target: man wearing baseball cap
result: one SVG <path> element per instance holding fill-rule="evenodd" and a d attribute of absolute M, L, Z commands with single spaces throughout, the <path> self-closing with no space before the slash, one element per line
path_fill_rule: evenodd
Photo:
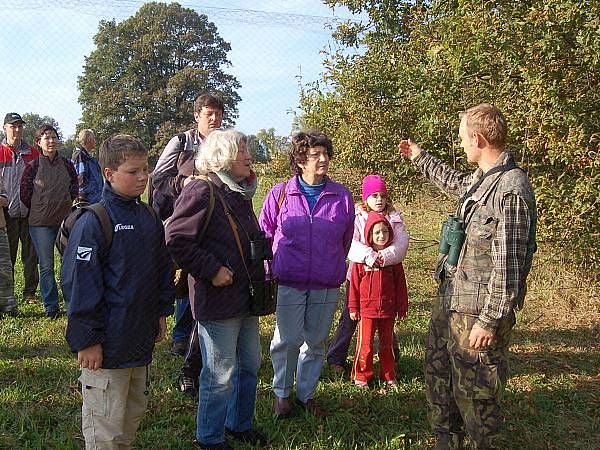
<path fill-rule="evenodd" d="M 35 148 L 29 146 L 23 139 L 23 126 L 25 122 L 17 112 L 11 112 L 5 115 L 3 128 L 5 134 L 5 138 L 0 145 L 0 174 L 7 196 L 7 205 L 3 205 L 6 219 L 6 230 L 8 236 L 11 260 L 14 272 L 19 241 L 21 242 L 21 258 L 24 270 L 24 279 L 23 298 L 29 300 L 35 299 L 39 276 L 37 266 L 37 257 L 29 235 L 28 216 L 29 211 L 25 205 L 21 202 L 19 194 L 21 177 L 26 164 L 40 156 Z"/>

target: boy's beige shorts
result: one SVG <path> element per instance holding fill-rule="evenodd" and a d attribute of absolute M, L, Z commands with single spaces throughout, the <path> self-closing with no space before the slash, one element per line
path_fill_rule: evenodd
<path fill-rule="evenodd" d="M 82 410 L 82 430 L 85 440 L 86 449 L 110 450 L 117 449 L 121 450 L 130 448 L 134 440 L 136 432 L 147 406 L 148 398 L 145 394 L 147 373 L 146 366 L 124 369 L 99 369 L 95 371 L 83 369 L 79 380 L 82 386 L 83 405 Z"/>

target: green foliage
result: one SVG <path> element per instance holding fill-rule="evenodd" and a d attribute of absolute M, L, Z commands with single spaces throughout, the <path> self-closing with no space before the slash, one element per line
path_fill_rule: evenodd
<path fill-rule="evenodd" d="M 417 187 L 415 170 L 396 151 L 398 140 L 409 136 L 430 151 L 458 168 L 467 169 L 464 155 L 457 146 L 458 112 L 481 102 L 494 103 L 505 113 L 509 122 L 509 149 L 529 172 L 536 191 L 540 216 L 539 230 L 541 238 L 555 241 L 596 277 L 600 276 L 600 248 L 597 244 L 600 233 L 600 170 L 599 142 L 600 104 L 600 8 L 599 2 L 570 0 L 494 1 L 466 0 L 455 1 L 347 0 L 325 0 L 330 6 L 343 5 L 369 18 L 364 24 L 345 23 L 333 35 L 345 48 L 329 54 L 325 61 L 326 72 L 321 81 L 305 87 L 301 99 L 306 124 L 321 128 L 332 136 L 338 155 L 352 167 L 360 169 L 361 173 L 378 171 L 389 178 L 397 193 L 409 194 Z"/>
<path fill-rule="evenodd" d="M 235 90 L 241 86 L 236 79 L 222 70 L 231 64 L 226 57 L 231 45 L 219 36 L 216 26 L 205 16 L 177 4 L 147 3 L 133 16 L 123 22 L 101 21 L 98 32 L 94 38 L 96 49 L 85 58 L 84 73 L 78 80 L 80 92 L 79 100 L 83 109 L 82 126 L 92 128 L 97 134 L 99 142 L 114 132 L 127 132 L 140 138 L 148 147 L 153 155 L 157 155 L 173 135 L 189 127 L 193 114 L 193 102 L 199 94 L 206 91 L 215 92 L 222 97 L 226 105 L 224 126 L 233 125 L 237 116 L 236 106 L 240 98 Z"/>
<path fill-rule="evenodd" d="M 255 163 L 265 163 L 270 161 L 278 155 L 284 152 L 289 143 L 288 138 L 283 136 L 276 135 L 274 127 L 268 130 L 262 129 L 255 135 L 248 135 L 248 147 Z"/>

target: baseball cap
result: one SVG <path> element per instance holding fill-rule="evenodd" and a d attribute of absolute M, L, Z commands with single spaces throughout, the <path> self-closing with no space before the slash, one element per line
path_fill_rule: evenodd
<path fill-rule="evenodd" d="M 20 122 L 25 123 L 20 114 L 13 112 L 10 113 L 6 114 L 4 120 L 4 124 L 13 124 L 17 122 Z"/>

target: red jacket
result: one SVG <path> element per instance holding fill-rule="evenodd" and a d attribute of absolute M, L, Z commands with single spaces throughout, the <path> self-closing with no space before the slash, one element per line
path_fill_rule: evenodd
<path fill-rule="evenodd" d="M 354 313 L 358 312 L 360 317 L 371 318 L 380 318 L 405 317 L 408 309 L 408 299 L 406 279 L 402 263 L 394 265 L 377 268 L 370 267 L 363 263 L 354 263 L 352 269 L 349 290 L 349 312 Z M 365 228 L 365 241 L 371 245 L 370 232 L 374 225 L 379 222 L 387 222 L 390 233 L 388 244 L 394 241 L 392 228 L 383 215 L 370 211 Z"/>

